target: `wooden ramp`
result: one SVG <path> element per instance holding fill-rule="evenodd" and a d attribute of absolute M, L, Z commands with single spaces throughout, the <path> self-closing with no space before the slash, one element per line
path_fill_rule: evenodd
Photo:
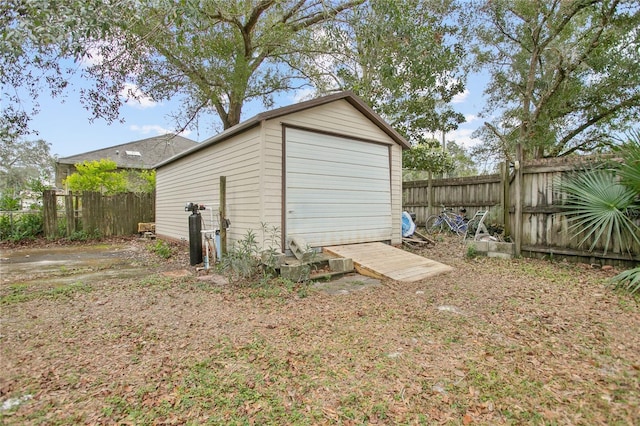
<path fill-rule="evenodd" d="M 417 281 L 454 269 L 449 266 L 408 252 L 380 242 L 368 243 L 325 247 L 323 251 L 337 256 L 352 259 L 356 269 L 360 274 L 380 279 L 387 278 L 399 281 L 410 282 Z"/>

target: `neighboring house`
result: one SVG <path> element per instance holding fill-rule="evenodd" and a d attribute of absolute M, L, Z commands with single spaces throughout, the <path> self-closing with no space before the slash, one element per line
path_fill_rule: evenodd
<path fill-rule="evenodd" d="M 180 136 L 167 134 L 109 147 L 58 159 L 56 163 L 56 187 L 64 189 L 63 180 L 76 171 L 75 164 L 93 160 L 108 159 L 115 161 L 118 169 L 137 170 L 146 170 L 153 169 L 154 165 L 198 145 L 197 142 Z"/>
<path fill-rule="evenodd" d="M 368 106 L 350 91 L 335 94 L 262 113 L 229 129 L 170 159 L 156 165 L 156 233 L 162 239 L 189 240 L 188 213 L 184 208 L 186 202 L 205 204 L 210 210 L 201 211 L 206 228 L 218 228 L 219 176 L 226 176 L 226 215 L 230 222 L 229 245 L 245 237 L 249 229 L 256 233 L 258 244 L 267 248 L 274 245 L 266 242 L 270 235 L 261 235 L 262 224 L 279 229 L 279 248 L 286 251 L 291 236 L 301 237 L 311 247 L 378 241 L 401 244 L 402 174 L 402 151 L 411 145 Z"/>

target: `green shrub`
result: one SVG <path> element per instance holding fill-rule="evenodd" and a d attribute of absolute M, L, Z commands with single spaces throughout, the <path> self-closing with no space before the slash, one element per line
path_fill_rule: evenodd
<path fill-rule="evenodd" d="M 165 259 L 169 259 L 172 255 L 172 251 L 170 245 L 164 241 L 158 240 L 156 243 L 151 246 L 150 250 L 159 256 Z"/>
<path fill-rule="evenodd" d="M 27 239 L 33 239 L 39 236 L 43 233 L 43 216 L 41 210 L 34 210 L 33 212 L 25 213 L 7 213 L 0 215 L 0 240 L 19 241 Z"/>
<path fill-rule="evenodd" d="M 2 214 L 0 217 L 0 240 L 8 240 L 10 235 L 12 234 L 13 222 L 12 217 L 8 214 Z"/>
<path fill-rule="evenodd" d="M 68 236 L 68 240 L 73 241 L 86 241 L 90 239 L 89 235 L 86 231 L 82 230 L 75 230 Z"/>
<path fill-rule="evenodd" d="M 248 230 L 243 239 L 236 242 L 227 250 L 227 254 L 223 256 L 220 263 L 220 267 L 228 276 L 230 282 L 250 278 L 256 275 L 259 271 L 260 262 L 258 245 L 256 239 L 256 235 L 252 230 Z"/>
<path fill-rule="evenodd" d="M 0 197 L 0 211 L 15 211 L 20 209 L 20 199 L 8 194 L 5 194 Z"/>
<path fill-rule="evenodd" d="M 471 259 L 472 259 L 478 256 L 478 252 L 477 247 L 473 244 L 469 244 L 468 246 L 467 244 L 466 257 L 466 258 Z"/>

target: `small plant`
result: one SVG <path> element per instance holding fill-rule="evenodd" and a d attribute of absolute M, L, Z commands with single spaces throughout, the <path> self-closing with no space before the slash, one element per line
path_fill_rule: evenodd
<path fill-rule="evenodd" d="M 263 273 L 265 277 L 271 277 L 277 275 L 276 270 L 280 267 L 279 258 L 282 252 L 280 242 L 280 229 L 276 226 L 269 227 L 266 223 L 262 222 L 261 226 L 263 237 L 263 241 L 262 248 L 267 247 L 262 253 L 261 259 L 263 263 Z"/>
<path fill-rule="evenodd" d="M 69 235 L 68 239 L 71 241 L 86 241 L 90 238 L 87 232 L 83 230 L 76 230 Z"/>
<path fill-rule="evenodd" d="M 476 246 L 474 245 L 476 244 L 469 244 L 467 247 L 466 254 L 466 258 L 469 259 L 473 259 L 477 257 L 478 255 L 478 251 Z"/>
<path fill-rule="evenodd" d="M 221 259 L 220 266 L 223 271 L 227 274 L 230 282 L 237 281 L 255 276 L 258 273 L 260 264 L 259 253 L 259 248 L 256 239 L 256 234 L 251 230 L 247 230 L 244 238 L 234 243 L 225 256 Z"/>
<path fill-rule="evenodd" d="M 280 267 L 279 258 L 281 254 L 280 237 L 280 231 L 278 227 L 274 226 L 270 227 L 265 223 L 261 223 L 261 229 L 263 237 L 261 246 L 258 245 L 256 233 L 252 230 L 247 231 L 244 238 L 234 243 L 227 253 L 221 260 L 220 265 L 220 269 L 227 274 L 230 282 L 237 281 L 250 278 L 262 273 L 262 281 L 266 282 L 271 278 L 277 275 L 276 270 Z"/>
<path fill-rule="evenodd" d="M 156 243 L 151 246 L 151 251 L 163 258 L 166 259 L 170 258 L 172 256 L 172 252 L 171 248 L 167 242 L 159 240 Z"/>

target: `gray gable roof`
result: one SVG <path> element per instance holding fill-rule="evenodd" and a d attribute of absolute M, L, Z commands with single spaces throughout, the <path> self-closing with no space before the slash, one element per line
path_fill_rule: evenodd
<path fill-rule="evenodd" d="M 404 149 L 410 149 L 411 145 L 407 140 L 387 123 L 372 109 L 351 91 L 344 91 L 334 94 L 291 105 L 260 113 L 249 119 L 234 126 L 211 138 L 207 139 L 196 146 L 173 157 L 156 164 L 154 168 L 158 168 L 173 162 L 194 152 L 227 139 L 235 135 L 260 124 L 261 122 L 329 103 L 338 100 L 344 100 L 348 102 L 376 125 Z"/>
<path fill-rule="evenodd" d="M 117 163 L 118 168 L 153 169 L 154 165 L 199 145 L 196 141 L 176 135 L 171 134 L 167 134 L 144 139 L 87 152 L 67 157 L 59 158 L 57 164 L 69 164 L 73 165 L 85 161 L 90 161 L 104 159 L 110 159 Z"/>

